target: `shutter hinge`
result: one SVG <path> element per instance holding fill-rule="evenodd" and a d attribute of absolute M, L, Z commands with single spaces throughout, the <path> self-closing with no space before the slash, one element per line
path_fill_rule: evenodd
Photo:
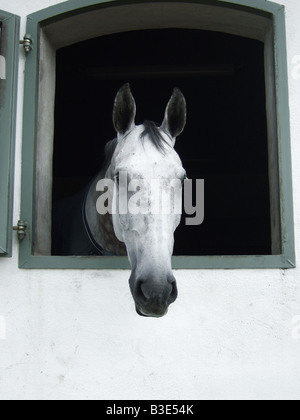
<path fill-rule="evenodd" d="M 14 226 L 13 229 L 15 231 L 17 231 L 17 233 L 19 241 L 22 241 L 25 237 L 26 236 L 27 222 L 19 220 L 17 226 Z"/>
<path fill-rule="evenodd" d="M 23 47 L 25 51 L 25 53 L 27 53 L 31 52 L 33 48 L 32 43 L 33 45 L 33 40 L 31 35 L 30 34 L 26 34 L 23 39 L 24 40 L 20 40 L 20 45 L 23 45 Z"/>

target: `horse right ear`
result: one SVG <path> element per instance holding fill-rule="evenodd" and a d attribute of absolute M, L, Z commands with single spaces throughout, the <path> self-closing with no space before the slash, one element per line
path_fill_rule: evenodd
<path fill-rule="evenodd" d="M 136 110 L 136 104 L 133 96 L 131 92 L 130 86 L 129 82 L 120 89 L 116 97 L 114 105 L 113 114 L 113 123 L 116 131 L 120 134 L 124 135 L 133 126 L 135 122 Z"/>
<path fill-rule="evenodd" d="M 186 124 L 187 112 L 186 103 L 185 98 L 181 91 L 177 88 L 175 88 L 172 96 L 167 106 L 164 120 L 161 127 L 164 130 L 170 133 L 170 134 L 174 139 L 181 134 L 184 129 Z"/>

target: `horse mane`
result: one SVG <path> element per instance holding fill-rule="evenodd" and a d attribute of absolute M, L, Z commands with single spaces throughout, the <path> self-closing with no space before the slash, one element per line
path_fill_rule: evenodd
<path fill-rule="evenodd" d="M 140 136 L 140 139 L 143 141 L 147 136 L 156 148 L 159 151 L 163 154 L 165 153 L 165 145 L 169 145 L 161 133 L 158 126 L 154 122 L 146 120 L 143 124 L 144 130 Z M 105 147 L 105 159 L 102 170 L 102 173 L 106 173 L 110 165 L 115 152 L 116 148 L 118 144 L 118 139 L 116 138 L 107 143 Z"/>

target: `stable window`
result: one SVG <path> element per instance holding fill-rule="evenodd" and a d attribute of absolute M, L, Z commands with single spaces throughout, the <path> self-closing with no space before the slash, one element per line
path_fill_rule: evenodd
<path fill-rule="evenodd" d="M 0 11 L 0 256 L 11 256 L 12 240 L 12 218 L 13 196 L 13 185 L 15 128 L 16 106 L 17 82 L 18 51 L 19 49 L 19 18 L 6 12 Z"/>
<path fill-rule="evenodd" d="M 216 2 L 171 2 L 122 4 L 118 2 L 103 2 L 80 9 L 77 1 L 50 8 L 30 16 L 27 31 L 34 38 L 34 49 L 27 57 L 25 93 L 24 137 L 23 158 L 29 164 L 23 169 L 22 218 L 28 223 L 28 234 L 20 246 L 20 266 L 26 268 L 129 268 L 127 259 L 116 257 L 62 256 L 53 251 L 51 235 L 53 205 L 59 200 L 80 190 L 100 171 L 105 143 L 114 136 L 111 117 L 114 94 L 124 82 L 130 82 L 138 105 L 137 123 L 149 118 L 160 123 L 166 103 L 174 86 L 180 87 L 186 97 L 188 106 L 188 124 L 184 133 L 178 140 L 177 148 L 190 179 L 205 179 L 205 221 L 200 227 L 180 226 L 176 234 L 174 268 L 226 268 L 291 267 L 295 266 L 294 247 L 285 38 L 284 8 L 270 2 L 255 2 L 255 8 L 236 3 Z"/>

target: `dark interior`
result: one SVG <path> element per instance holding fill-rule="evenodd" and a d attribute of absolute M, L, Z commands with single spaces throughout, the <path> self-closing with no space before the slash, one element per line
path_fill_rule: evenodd
<path fill-rule="evenodd" d="M 115 137 L 112 121 L 112 109 L 116 92 L 125 82 L 130 82 L 137 105 L 137 124 L 147 119 L 161 123 L 167 103 L 174 87 L 179 87 L 185 95 L 188 108 L 188 121 L 184 133 L 178 138 L 176 148 L 181 157 L 190 179 L 205 179 L 205 221 L 200 227 L 185 226 L 184 221 L 176 233 L 175 255 L 271 255 L 270 207 L 268 170 L 268 155 L 264 66 L 264 43 L 227 34 L 195 30 L 167 29 L 138 31 L 105 36 L 62 49 L 57 52 L 57 76 L 53 173 L 53 202 L 78 192 L 100 171 L 104 157 L 103 151 L 106 142 Z"/>

